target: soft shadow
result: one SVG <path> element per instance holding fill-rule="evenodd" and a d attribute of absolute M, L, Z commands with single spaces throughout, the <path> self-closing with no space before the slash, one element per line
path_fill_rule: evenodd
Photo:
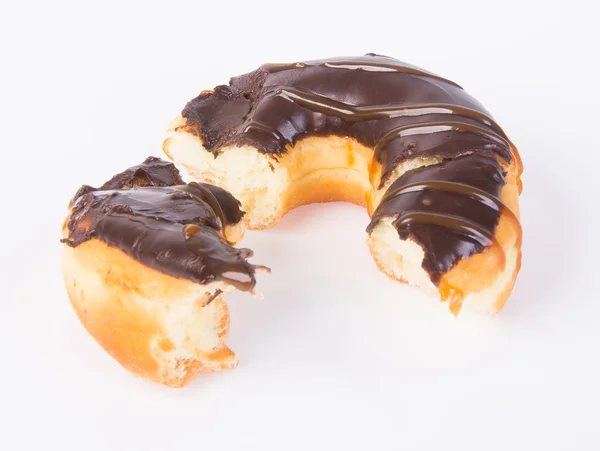
<path fill-rule="evenodd" d="M 521 201 L 521 213 L 524 232 L 522 267 L 514 291 L 502 312 L 493 319 L 466 316 L 455 322 L 445 310 L 421 297 L 419 290 L 413 290 L 392 281 L 379 272 L 369 255 L 365 242 L 368 217 L 364 209 L 347 203 L 321 204 L 299 207 L 288 214 L 274 227 L 265 231 L 248 232 L 241 245 L 255 250 L 254 262 L 272 267 L 272 275 L 259 278 L 258 287 L 265 295 L 265 300 L 253 299 L 244 293 L 235 293 L 227 297 L 231 312 L 230 346 L 240 357 L 240 367 L 232 373 L 263 371 L 282 359 L 297 361 L 322 359 L 322 350 L 315 348 L 303 351 L 299 348 L 316 346 L 314 339 L 302 339 L 303 334 L 327 338 L 332 355 L 343 356 L 350 343 L 337 342 L 334 335 L 352 341 L 347 334 L 351 324 L 361 324 L 361 315 L 365 315 L 365 323 L 379 324 L 372 334 L 381 335 L 381 342 L 403 335 L 398 329 L 406 328 L 406 339 L 415 331 L 408 329 L 410 323 L 417 322 L 426 329 L 438 330 L 442 337 L 464 334 L 474 337 L 501 330 L 518 316 L 527 319 L 549 314 L 568 298 L 561 292 L 577 282 L 578 250 L 583 243 L 583 234 L 573 233 L 573 211 L 579 207 L 567 192 L 540 166 L 531 163 Z M 200 375 L 193 384 L 214 387 L 220 383 L 211 376 Z"/>
<path fill-rule="evenodd" d="M 254 262 L 272 267 L 272 275 L 259 276 L 257 287 L 264 294 L 265 300 L 250 298 L 247 294 L 237 292 L 227 297 L 231 313 L 231 330 L 229 343 L 234 351 L 240 355 L 242 364 L 267 365 L 283 350 L 279 347 L 284 339 L 295 343 L 303 333 L 310 333 L 307 329 L 323 327 L 322 318 L 332 312 L 340 302 L 353 303 L 352 297 L 365 297 L 369 287 L 359 287 L 360 278 L 375 270 L 365 243 L 366 234 L 364 230 L 368 222 L 368 217 L 364 209 L 348 203 L 332 203 L 299 207 L 288 214 L 275 227 L 264 231 L 248 232 L 241 245 L 255 250 Z M 352 294 L 352 285 L 358 291 Z"/>
<path fill-rule="evenodd" d="M 521 221 L 523 229 L 523 253 L 521 270 L 512 294 L 500 315 L 504 317 L 519 314 L 539 316 L 541 312 L 558 307 L 558 303 L 569 297 L 564 295 L 560 291 L 577 283 L 579 250 L 583 243 L 583 235 L 573 227 L 580 223 L 577 219 L 578 199 L 572 197 L 570 192 L 552 175 L 544 171 L 544 165 L 532 162 L 527 167 L 524 182 L 524 190 L 521 197 Z"/>

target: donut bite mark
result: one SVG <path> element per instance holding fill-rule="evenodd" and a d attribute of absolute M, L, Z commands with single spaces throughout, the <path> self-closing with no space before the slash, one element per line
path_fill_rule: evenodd
<path fill-rule="evenodd" d="M 197 372 L 209 372 L 237 366 L 238 358 L 225 344 L 229 327 L 229 313 L 223 294 L 239 289 L 260 296 L 255 291 L 255 272 L 268 269 L 249 263 L 252 252 L 248 249 L 236 249 L 232 245 L 241 239 L 244 231 L 243 213 L 238 203 L 229 193 L 217 187 L 196 183 L 184 184 L 173 164 L 149 157 L 144 163 L 118 174 L 98 189 L 87 186 L 81 188 L 71 203 L 70 211 L 62 231 L 64 247 L 62 269 L 69 299 L 83 325 L 99 344 L 124 367 L 135 375 L 173 387 L 181 387 L 187 384 Z"/>

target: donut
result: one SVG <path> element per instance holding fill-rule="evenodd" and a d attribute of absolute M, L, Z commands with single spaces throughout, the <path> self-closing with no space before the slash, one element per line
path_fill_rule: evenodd
<path fill-rule="evenodd" d="M 85 184 L 78 190 L 69 206 L 69 212 L 62 228 L 63 258 L 62 268 L 68 296 L 82 324 L 97 342 L 124 367 L 135 375 L 173 387 L 185 386 L 198 371 L 208 372 L 237 366 L 238 359 L 225 343 L 229 327 L 229 313 L 222 295 L 236 289 L 260 295 L 255 289 L 255 271 L 269 269 L 247 262 L 253 251 L 233 247 L 243 236 L 245 228 L 240 204 L 229 192 L 209 184 L 193 182 L 186 184 L 173 164 L 150 156 L 142 163 L 118 174 L 97 189 Z"/>
<path fill-rule="evenodd" d="M 523 166 L 517 149 L 486 109 L 455 82 L 386 56 L 369 54 L 287 64 L 267 64 L 192 98 L 170 126 L 162 149 L 172 162 L 153 157 L 116 175 L 98 188 L 82 185 L 73 197 L 62 230 L 64 280 L 68 296 L 80 320 L 92 337 L 126 369 L 135 375 L 173 387 L 184 387 L 198 373 L 235 367 L 239 359 L 226 343 L 230 317 L 223 295 L 237 289 L 261 297 L 256 288 L 256 273 L 270 268 L 248 262 L 253 251 L 236 247 L 247 229 L 272 228 L 290 209 L 316 202 L 346 201 L 366 207 L 370 219 L 366 226 L 366 242 L 379 269 L 395 280 L 422 288 L 446 304 L 455 317 L 466 307 L 494 315 L 506 304 L 520 269 L 522 237 L 518 204 Z M 194 181 L 186 184 L 176 166 L 183 168 Z"/>
<path fill-rule="evenodd" d="M 315 202 L 345 201 L 366 207 L 371 219 L 366 229 L 368 246 L 378 267 L 393 279 L 423 288 L 447 304 L 454 316 L 465 306 L 494 315 L 502 308 L 510 294 L 520 268 L 522 232 L 519 217 L 518 198 L 522 190 L 522 164 L 517 150 L 490 113 L 458 84 L 427 71 L 386 56 L 371 54 L 358 57 L 342 57 L 286 64 L 267 64 L 191 99 L 170 126 L 162 148 L 167 156 L 196 179 L 219 185 L 233 194 L 247 214 L 249 228 L 261 229 L 273 226 L 292 208 Z"/>

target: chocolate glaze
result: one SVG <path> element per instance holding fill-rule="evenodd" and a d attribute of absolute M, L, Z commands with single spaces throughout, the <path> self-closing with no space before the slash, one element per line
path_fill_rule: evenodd
<path fill-rule="evenodd" d="M 433 282 L 438 283 L 442 274 L 449 270 L 461 259 L 480 252 L 488 246 L 499 246 L 494 237 L 494 233 L 500 213 L 506 209 L 500 198 L 500 191 L 505 182 L 505 174 L 494 158 L 480 155 L 469 155 L 406 172 L 391 184 L 374 213 L 367 231 L 371 231 L 381 219 L 388 217 L 394 218 L 393 224 L 402 240 L 410 238 L 420 244 L 425 252 L 423 267 L 430 275 Z"/>
<path fill-rule="evenodd" d="M 351 136 L 366 145 L 377 149 L 376 158 L 383 166 L 382 185 L 399 162 L 416 156 L 450 158 L 474 153 L 499 156 L 507 161 L 511 160 L 510 145 L 504 133 L 483 106 L 453 82 L 388 57 L 370 54 L 361 57 L 339 58 L 282 65 L 265 64 L 251 73 L 232 78 L 229 85 L 217 86 L 212 93 L 203 93 L 188 103 L 181 114 L 187 121 L 187 129 L 197 133 L 203 140 L 205 148 L 217 154 L 224 146 L 250 144 L 262 152 L 275 155 L 286 152 L 286 147 L 307 136 L 324 135 Z"/>
<path fill-rule="evenodd" d="M 142 164 L 131 167 L 113 177 L 99 188 L 100 190 L 127 189 L 134 187 L 152 186 L 159 187 L 164 187 L 176 185 L 182 185 L 185 183 L 181 177 L 179 172 L 173 163 L 150 156 Z"/>
<path fill-rule="evenodd" d="M 424 267 L 435 282 L 458 261 L 493 245 L 493 236 L 502 210 L 498 198 L 505 179 L 498 160 L 512 161 L 511 146 L 504 132 L 482 105 L 455 83 L 434 74 L 385 56 L 369 54 L 360 57 L 337 58 L 288 64 L 267 64 L 250 73 L 232 78 L 229 84 L 201 94 L 187 104 L 181 115 L 187 119 L 185 130 L 197 134 L 203 141 L 205 148 L 217 155 L 222 147 L 248 144 L 275 158 L 303 137 L 335 135 L 352 137 L 375 150 L 374 158 L 382 165 L 381 189 L 399 163 L 415 157 L 442 158 L 444 163 L 409 172 L 396 181 L 373 216 L 369 230 L 384 216 L 393 216 L 401 238 L 412 237 L 425 251 Z M 407 185 L 418 182 L 422 188 L 401 191 Z M 429 205 L 421 203 L 426 197 Z"/>
<path fill-rule="evenodd" d="M 177 185 L 179 190 L 187 191 L 208 203 L 215 212 L 223 225 L 230 225 L 237 224 L 242 218 L 245 213 L 241 209 L 241 203 L 227 191 L 219 187 L 205 183 L 192 182 L 187 187 L 174 164 L 155 157 L 148 157 L 142 164 L 131 167 L 113 177 L 99 188 L 83 185 L 74 196 L 71 203 L 83 195 L 95 191 L 102 191 L 119 189 L 125 190 L 137 187 L 169 187 Z"/>
<path fill-rule="evenodd" d="M 252 290 L 255 284 L 254 274 L 257 267 L 245 261 L 253 255 L 250 249 L 235 249 L 222 236 L 225 226 L 236 224 L 243 216 L 239 202 L 225 190 L 208 184 L 184 183 L 174 165 L 151 157 L 141 164 L 116 175 L 98 189 L 84 185 L 77 193 L 72 203 L 71 214 L 67 224 L 69 235 L 62 242 L 74 248 L 92 238 L 100 239 L 110 246 L 118 248 L 143 264 L 175 277 L 181 277 L 199 283 L 206 283 L 216 280 L 226 281 L 243 290 Z"/>

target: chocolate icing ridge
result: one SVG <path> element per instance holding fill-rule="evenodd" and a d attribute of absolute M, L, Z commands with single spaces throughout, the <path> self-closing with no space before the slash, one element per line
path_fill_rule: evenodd
<path fill-rule="evenodd" d="M 98 189 L 85 185 L 79 189 L 72 203 L 70 216 L 67 224 L 68 236 L 60 241 L 73 248 L 93 238 L 98 238 L 110 246 L 118 248 L 145 265 L 175 277 L 179 277 L 203 284 L 216 280 L 225 281 L 242 290 L 252 290 L 256 283 L 254 275 L 257 267 L 246 260 L 253 255 L 250 249 L 232 247 L 223 237 L 225 227 L 239 222 L 244 214 L 240 208 L 240 203 L 228 192 L 212 185 L 195 183 L 184 184 L 174 164 L 150 157 L 140 165 L 128 169 L 116 175 Z"/>

